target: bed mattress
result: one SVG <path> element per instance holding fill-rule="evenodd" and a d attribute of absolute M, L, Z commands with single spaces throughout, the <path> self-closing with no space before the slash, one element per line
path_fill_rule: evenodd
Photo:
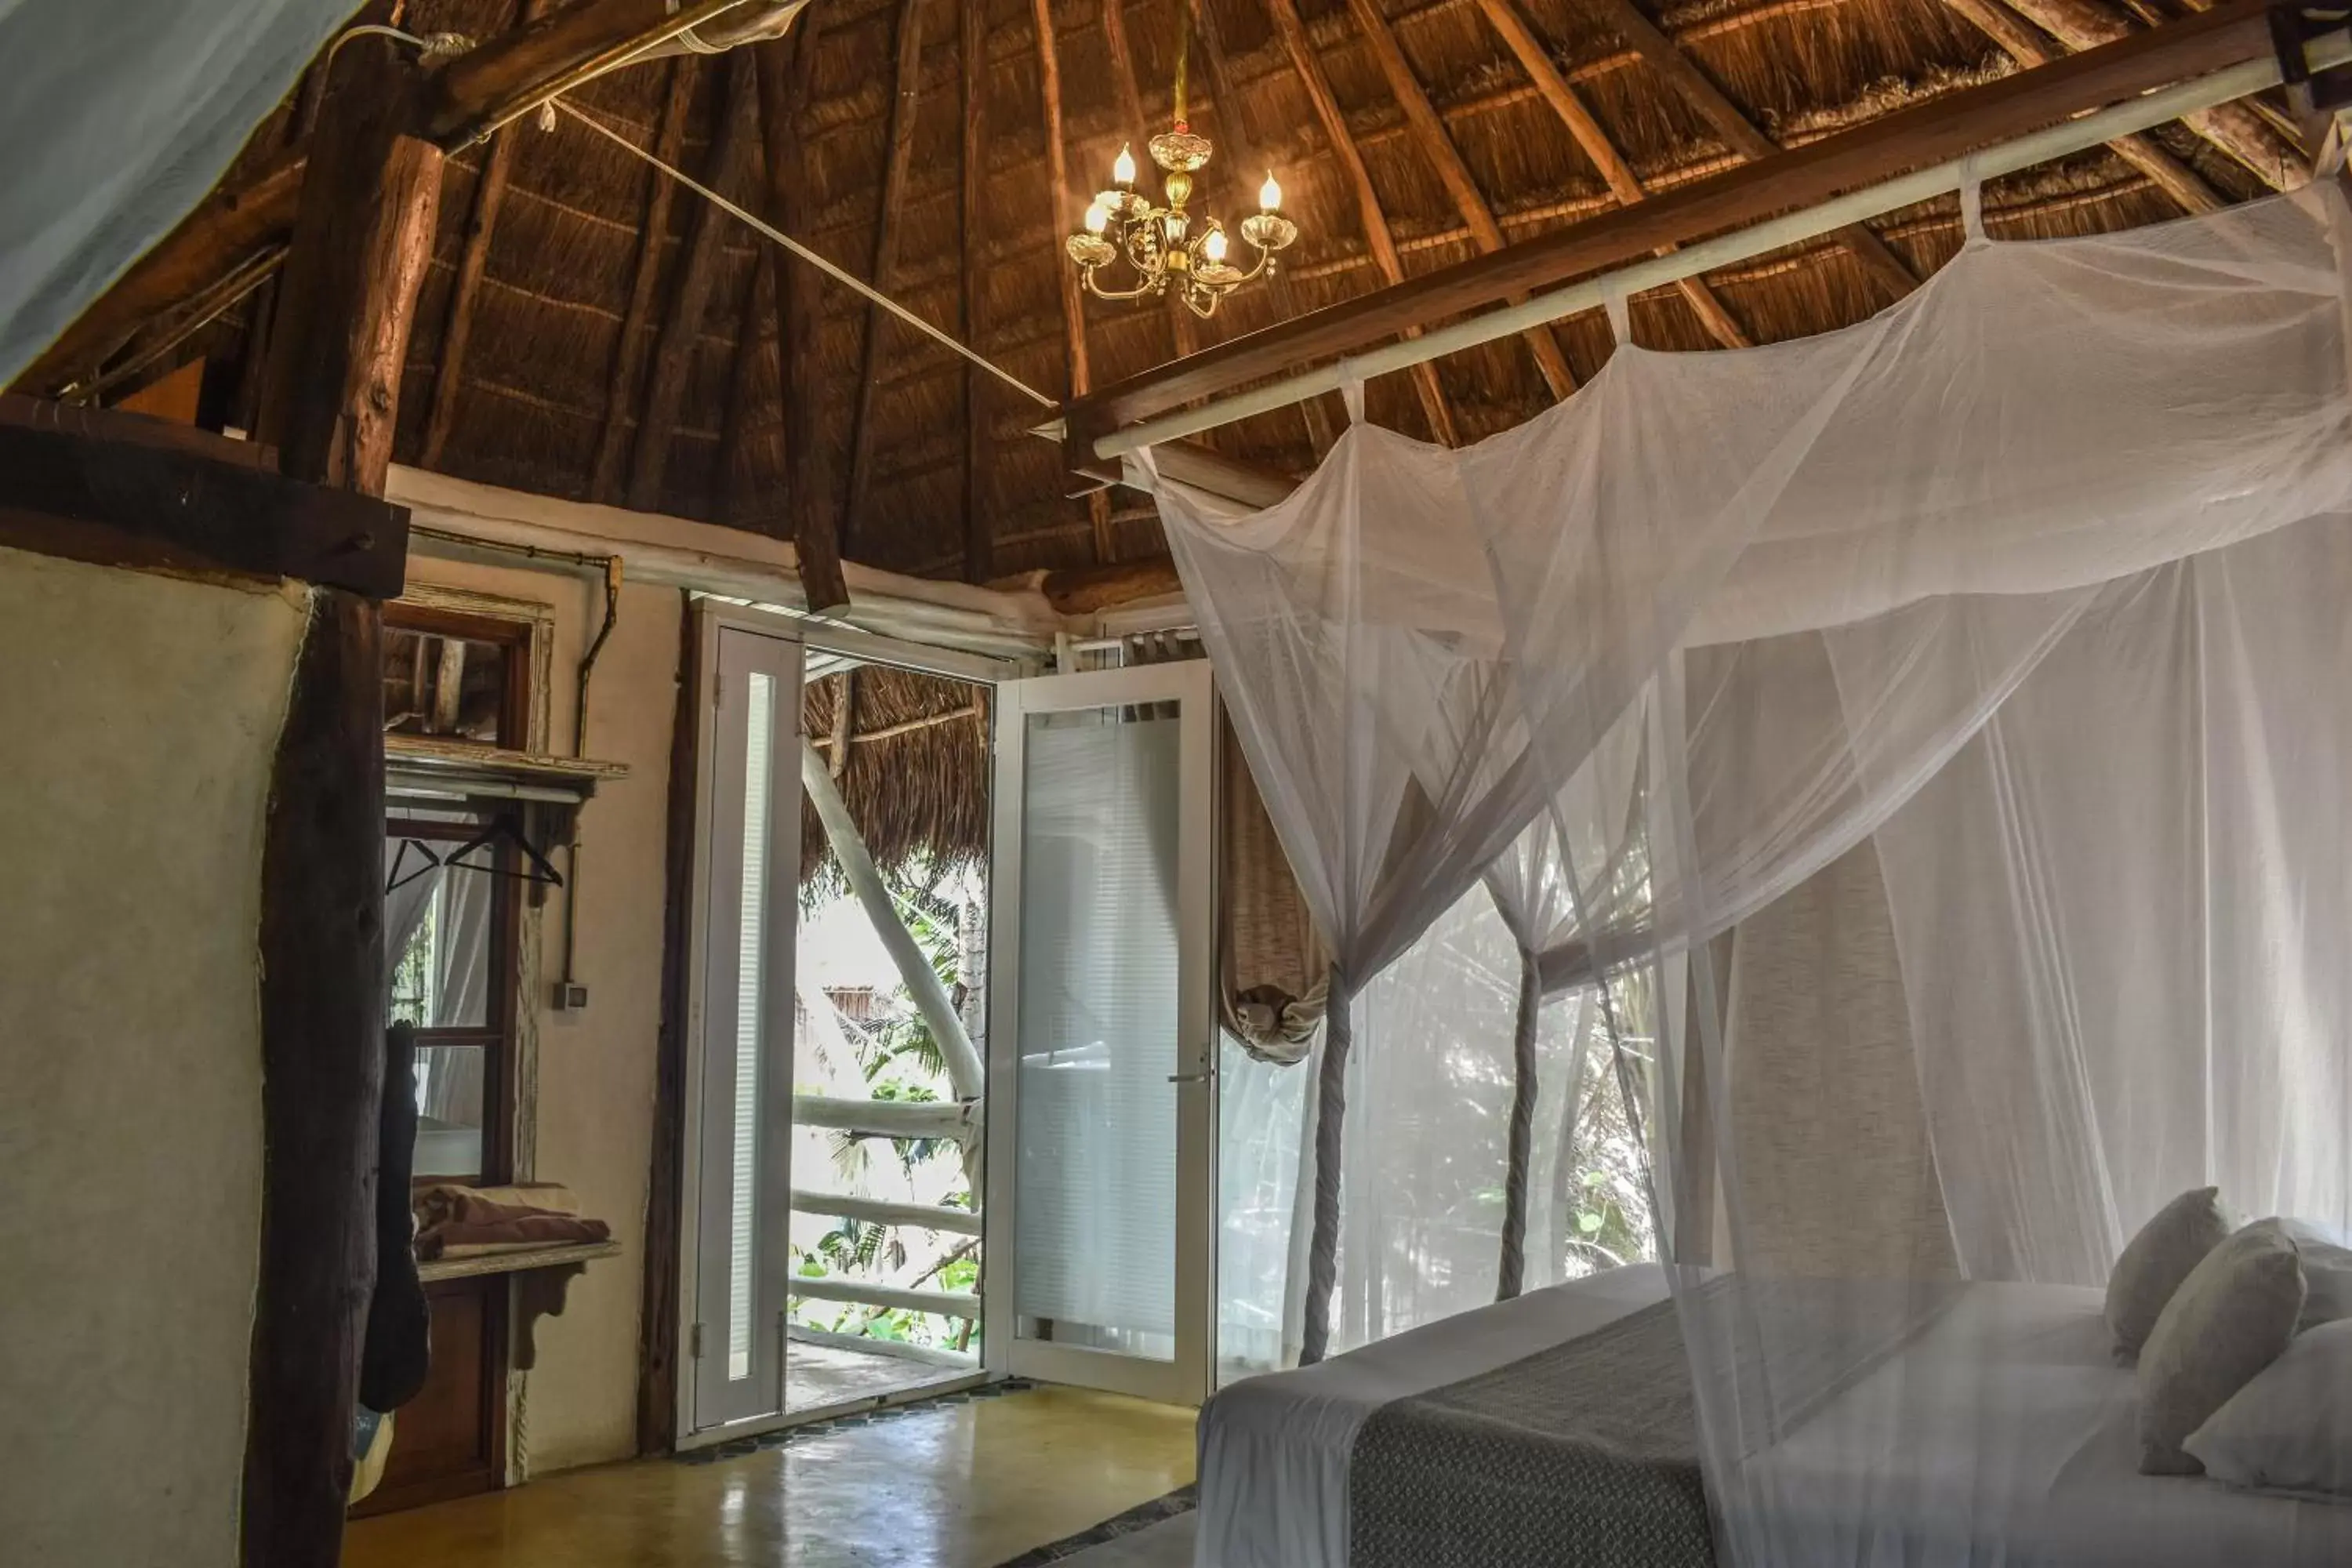
<path fill-rule="evenodd" d="M 1996 1563 L 2013 1568 L 2334 1568 L 2352 1563 L 2352 1509 L 2233 1492 L 2210 1481 L 2137 1474 L 2134 1373 L 2111 1363 L 2096 1290 L 1984 1283 L 1968 1287 L 1933 1325 L 1751 1461 L 1745 1527 L 1772 1542 L 1770 1560 L 1791 1563 L 1924 1564 Z M 1501 1369 L 1617 1321 L 1666 1297 L 1663 1270 L 1642 1264 L 1443 1321 L 1310 1368 L 1247 1380 L 1218 1394 L 1201 1413 L 1199 1568 L 1344 1568 L 1349 1560 L 1349 1458 L 1368 1418 L 1385 1405 Z M 1877 1521 L 1865 1541 L 1854 1526 L 1863 1518 Z"/>

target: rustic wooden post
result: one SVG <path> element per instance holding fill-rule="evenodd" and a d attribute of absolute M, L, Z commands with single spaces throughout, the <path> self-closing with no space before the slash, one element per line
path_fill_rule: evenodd
<path fill-rule="evenodd" d="M 243 1512 L 243 1559 L 249 1568 L 331 1568 L 338 1560 L 352 1468 L 352 1405 L 375 1263 L 373 1208 L 383 1052 L 381 606 L 341 589 L 317 588 L 275 766 L 264 853 L 261 942 L 265 1149 L 261 1266 L 253 1339 Z M 424 103 L 424 76 L 406 48 L 362 37 L 335 56 L 285 273 L 260 429 L 289 477 L 379 496 L 384 488 L 415 298 L 430 256 L 442 172 L 441 151 L 410 133 Z"/>

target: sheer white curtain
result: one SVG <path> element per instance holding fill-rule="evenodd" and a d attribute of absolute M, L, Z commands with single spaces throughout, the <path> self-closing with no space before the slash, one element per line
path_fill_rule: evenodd
<path fill-rule="evenodd" d="M 1222 522 L 1180 494 L 1161 509 L 1202 618 L 1251 633 L 1209 639 L 1224 679 L 1260 710 L 1241 728 L 1294 859 L 1406 879 L 1386 909 L 1449 907 L 1455 853 L 1413 862 L 1349 815 L 1298 807 L 1299 784 L 1333 775 L 1425 780 L 1431 733 L 1461 734 L 1439 837 L 1486 868 L 1535 815 L 1567 889 L 1612 888 L 1601 866 L 1638 868 L 1629 897 L 1577 900 L 1537 955 L 1549 989 L 1589 980 L 1612 1041 L 1655 1029 L 1647 1084 L 1658 1185 L 1678 1226 L 1674 1275 L 1710 1488 L 1732 1562 L 1959 1563 L 2067 1551 L 2068 1455 L 2094 1451 L 2093 1416 L 2047 1403 L 2114 1371 L 2101 1359 L 2061 1378 L 2021 1342 L 2096 1324 L 2064 1287 L 2101 1281 L 2120 1241 L 2172 1192 L 2214 1180 L 2241 1208 L 2346 1218 L 2347 984 L 2352 940 L 2343 616 L 2352 479 L 2341 194 L 2326 185 L 2207 217 L 2095 239 L 1969 247 L 1911 299 L 1847 332 L 1751 352 L 1680 356 L 1622 349 L 1599 379 L 1530 426 L 1455 453 L 1360 427 L 1284 508 Z M 1362 640 L 1466 661 L 1467 688 L 1316 658 Z M 1592 784 L 1613 743 L 1636 758 L 1623 812 Z M 1297 707 L 1335 696 L 1354 720 L 1341 737 Z M 1337 559 L 1380 595 L 1328 593 Z M 1879 1136 L 1830 1136 L 1865 1116 Z"/>

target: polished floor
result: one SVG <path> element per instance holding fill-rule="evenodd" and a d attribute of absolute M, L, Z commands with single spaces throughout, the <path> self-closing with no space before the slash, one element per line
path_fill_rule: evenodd
<path fill-rule="evenodd" d="M 833 1427 L 780 1447 L 698 1466 L 657 1459 L 559 1474 L 514 1490 L 362 1521 L 347 1532 L 345 1568 L 990 1568 L 1189 1482 L 1193 1475 L 1193 1412 L 1084 1391 L 1043 1388 L 997 1397 L 917 1407 L 893 1419 Z"/>

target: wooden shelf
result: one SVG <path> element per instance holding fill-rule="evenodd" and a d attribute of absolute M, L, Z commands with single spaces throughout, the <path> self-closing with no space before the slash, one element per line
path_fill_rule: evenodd
<path fill-rule="evenodd" d="M 523 752 L 441 737 L 388 733 L 383 739 L 388 784 L 453 797 L 490 796 L 576 805 L 591 797 L 600 783 L 626 777 L 629 768 L 622 763 Z"/>
<path fill-rule="evenodd" d="M 419 1278 L 425 1283 L 471 1277 L 515 1273 L 582 1264 L 596 1259 L 617 1256 L 624 1250 L 617 1241 L 578 1243 L 423 1261 L 418 1264 Z"/>

